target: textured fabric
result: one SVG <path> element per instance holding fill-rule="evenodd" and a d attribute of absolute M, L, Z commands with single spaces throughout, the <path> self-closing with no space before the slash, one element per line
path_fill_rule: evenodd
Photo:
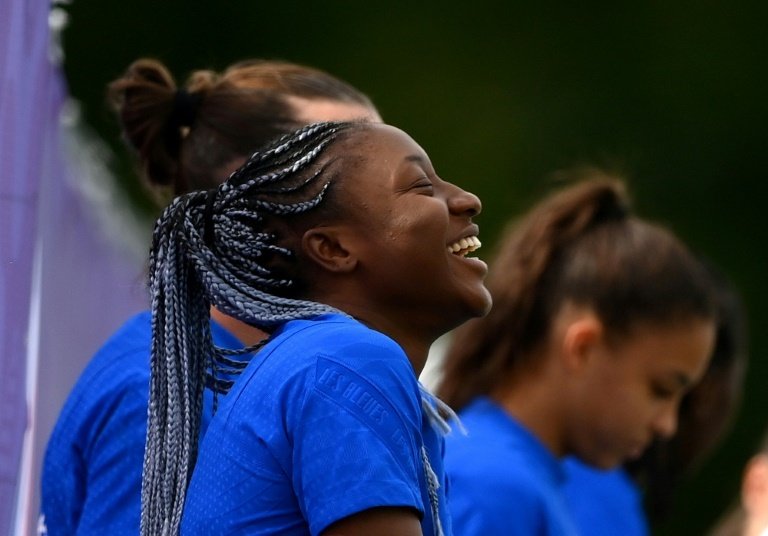
<path fill-rule="evenodd" d="M 458 415 L 469 433 L 465 436 L 454 434 L 447 437 L 445 465 L 451 485 L 450 505 L 455 533 L 462 536 L 570 536 L 578 534 L 573 519 L 567 507 L 562 491 L 564 475 L 560 462 L 550 453 L 540 441 L 488 398 L 477 398 Z"/>
<path fill-rule="evenodd" d="M 123 325 L 104 345 L 85 369 L 67 400 L 48 443 L 43 466 L 42 487 L 42 509 L 49 536 L 66 535 L 137 535 L 139 530 L 141 490 L 141 477 L 146 431 L 151 331 L 151 315 L 147 312 L 135 316 Z M 218 325 L 212 323 L 213 340 L 220 346 L 235 348 L 241 346 L 235 338 Z M 202 427 L 206 427 L 212 412 L 212 395 L 206 392 Z"/>
<path fill-rule="evenodd" d="M 394 341 L 342 315 L 325 315 L 316 319 L 287 322 L 250 364 L 222 404 L 205 437 L 189 489 L 182 524 L 182 534 L 202 534 L 317 535 L 335 521 L 376 506 L 410 507 L 421 513 L 423 534 L 433 535 L 428 493 L 420 451 L 423 443 L 439 482 L 445 482 L 441 459 L 443 443 L 422 413 L 419 386 L 407 357 Z M 449 520 L 444 508 L 441 517 L 446 535 L 451 533 Z M 438 490 L 445 505 L 444 484 Z"/>
<path fill-rule="evenodd" d="M 565 494 L 581 533 L 592 536 L 645 536 L 649 534 L 646 518 L 642 506 L 642 499 L 639 489 L 622 468 L 605 471 L 593 468 L 572 457 L 567 457 L 563 464 L 566 473 Z"/>

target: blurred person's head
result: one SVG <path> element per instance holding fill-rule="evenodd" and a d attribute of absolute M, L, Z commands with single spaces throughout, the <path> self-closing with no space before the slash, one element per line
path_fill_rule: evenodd
<path fill-rule="evenodd" d="M 745 464 L 742 475 L 739 495 L 734 504 L 716 524 L 709 536 L 764 536 L 768 534 L 768 436 L 766 436 L 756 453 Z"/>
<path fill-rule="evenodd" d="M 195 70 L 183 86 L 178 86 L 173 76 L 161 62 L 151 59 L 139 59 L 130 65 L 124 75 L 109 84 L 109 97 L 119 117 L 125 139 L 136 150 L 143 176 L 163 203 L 176 195 L 217 186 L 255 150 L 288 131 L 313 122 L 362 119 L 380 121 L 380 116 L 369 98 L 347 83 L 318 69 L 281 61 L 252 60 L 235 63 L 220 73 L 209 70 Z"/>
<path fill-rule="evenodd" d="M 745 468 L 742 482 L 741 495 L 742 506 L 745 513 L 745 518 L 742 536 L 765 536 L 768 532 L 768 449 L 764 449 L 749 460 Z"/>
<path fill-rule="evenodd" d="M 658 437 L 671 437 L 676 430 L 678 406 L 683 395 L 701 379 L 712 351 L 716 316 L 708 277 L 701 265 L 668 229 L 632 215 L 623 183 L 600 176 L 566 188 L 541 202 L 503 235 L 486 282 L 495 303 L 487 318 L 472 320 L 455 331 L 445 361 L 445 373 L 438 393 L 457 410 L 479 395 L 491 396 L 523 423 L 557 456 L 573 454 L 590 464 L 606 469 L 638 456 Z"/>

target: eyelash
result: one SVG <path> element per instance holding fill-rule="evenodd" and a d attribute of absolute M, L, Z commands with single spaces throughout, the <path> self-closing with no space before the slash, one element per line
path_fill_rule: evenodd
<path fill-rule="evenodd" d="M 652 385 L 652 391 L 655 396 L 660 399 L 664 399 L 665 400 L 673 398 L 676 394 L 674 390 L 671 390 L 663 386 L 657 385 Z"/>
<path fill-rule="evenodd" d="M 424 176 L 416 181 L 413 186 L 413 188 L 428 188 L 432 189 L 433 185 L 431 181 L 430 181 L 428 177 Z"/>

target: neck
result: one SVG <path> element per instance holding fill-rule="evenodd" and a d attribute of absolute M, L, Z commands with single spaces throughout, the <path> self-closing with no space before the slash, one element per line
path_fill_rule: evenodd
<path fill-rule="evenodd" d="M 223 313 L 212 306 L 210 310 L 211 318 L 233 335 L 245 346 L 251 346 L 265 339 L 268 335 L 259 329 L 236 319 Z"/>
<path fill-rule="evenodd" d="M 388 336 L 396 342 L 405 352 L 417 377 L 421 374 L 426 362 L 430 347 L 438 337 L 446 333 L 467 318 L 451 323 L 444 315 L 436 314 L 432 311 L 420 312 L 413 308 L 405 309 L 402 304 L 380 299 L 372 301 L 368 297 L 371 292 L 362 286 L 355 286 L 351 289 L 334 281 L 324 285 L 322 278 L 316 278 L 316 288 L 319 292 L 307 297 L 311 300 L 327 304 L 344 312 L 367 326 Z"/>
<path fill-rule="evenodd" d="M 520 374 L 494 389 L 490 395 L 508 414 L 512 416 L 543 443 L 549 451 L 558 458 L 567 454 L 563 440 L 562 427 L 562 417 L 560 403 L 563 399 L 551 382 L 547 382 L 541 370 L 536 370 Z"/>
<path fill-rule="evenodd" d="M 375 310 L 351 307 L 345 307 L 334 303 L 334 306 L 342 310 L 370 328 L 383 333 L 398 343 L 407 356 L 417 377 L 421 374 L 427 359 L 431 345 L 443 332 L 420 327 L 412 322 L 404 323 L 391 320 L 399 317 L 392 315 L 383 315 Z"/>

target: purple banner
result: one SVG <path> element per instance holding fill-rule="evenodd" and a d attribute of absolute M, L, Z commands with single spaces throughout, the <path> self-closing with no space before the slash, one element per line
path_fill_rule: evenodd
<path fill-rule="evenodd" d="M 46 134 L 55 123 L 61 100 L 60 86 L 55 71 L 48 60 L 49 35 L 47 21 L 49 6 L 47 2 L 19 0 L 3 0 L 0 4 L 0 323 L 2 330 L 0 337 L 0 486 L 0 534 L 10 534 L 16 506 L 16 494 L 24 433 L 28 423 L 28 410 L 25 399 L 25 379 L 31 278 L 37 223 L 40 179 L 48 140 Z"/>
<path fill-rule="evenodd" d="M 40 466 L 45 444 L 66 395 L 88 359 L 111 332 L 132 313 L 145 307 L 144 280 L 141 255 L 127 249 L 125 236 L 131 228 L 111 215 L 111 221 L 99 219 L 95 205 L 110 208 L 117 205 L 114 190 L 94 190 L 94 184 L 108 182 L 109 176 L 96 176 L 89 186 L 82 179 L 107 172 L 103 165 L 94 167 L 105 154 L 81 149 L 87 139 L 71 115 L 68 127 L 59 121 L 66 104 L 66 92 L 61 70 L 51 59 L 50 4 L 44 1 L 0 0 L 0 409 L 0 535 L 34 533 L 37 523 Z M 31 299 L 35 300 L 35 340 L 28 340 Z M 31 298 L 33 267 L 39 275 L 35 296 Z M 108 239 L 104 229 L 120 229 Z M 79 144 L 79 153 L 73 157 L 68 153 Z M 25 378 L 28 369 L 38 377 Z M 28 394 L 27 383 L 33 386 Z"/>

